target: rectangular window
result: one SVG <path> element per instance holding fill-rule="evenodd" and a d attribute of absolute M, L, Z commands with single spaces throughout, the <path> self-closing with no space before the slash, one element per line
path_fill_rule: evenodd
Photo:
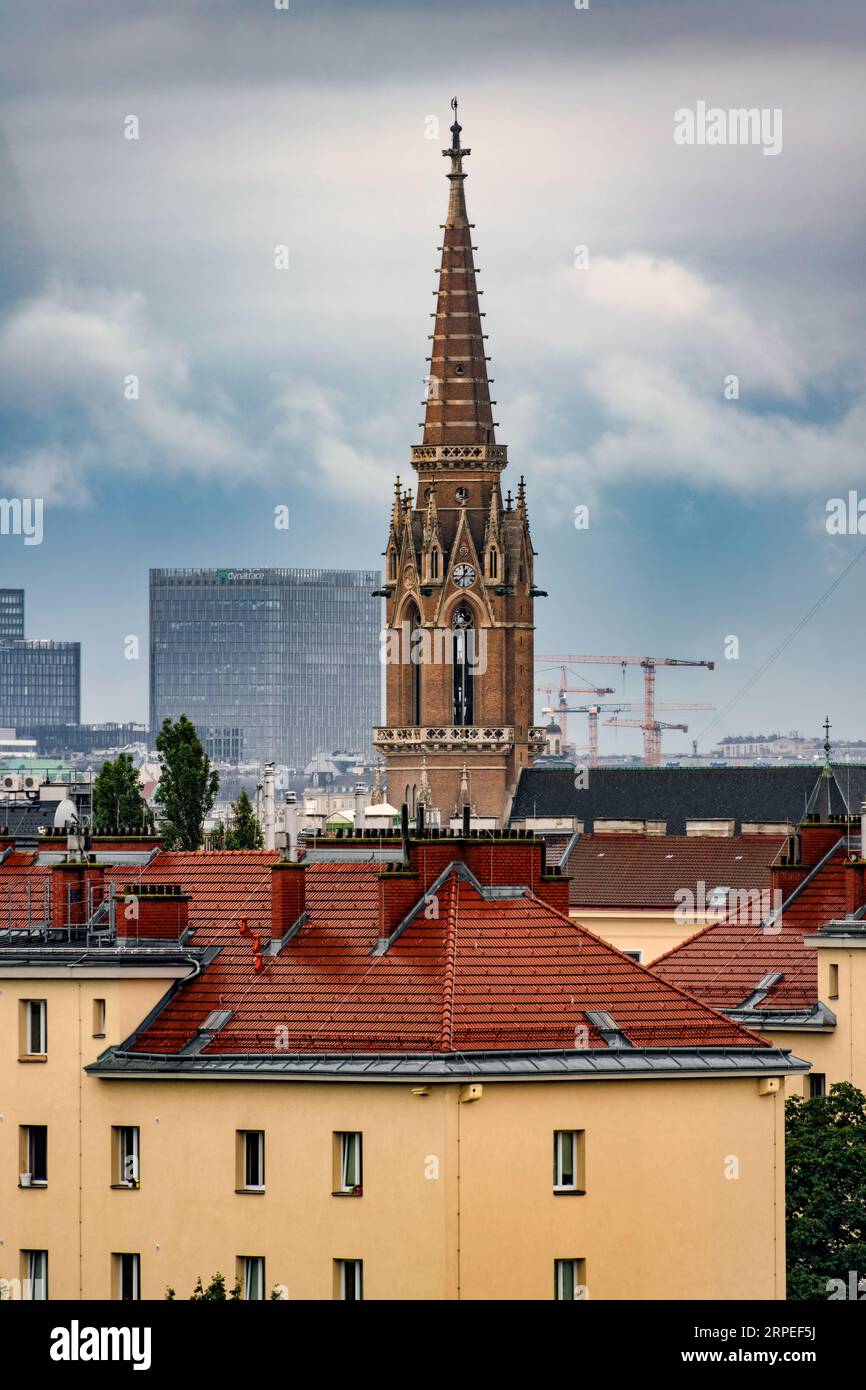
<path fill-rule="evenodd" d="M 113 1253 L 112 1258 L 112 1274 L 113 1296 L 116 1300 L 125 1301 L 139 1301 L 141 1297 L 140 1276 L 140 1253 Z"/>
<path fill-rule="evenodd" d="M 826 1093 L 826 1074 L 814 1072 L 811 1072 L 808 1079 L 809 1083 L 809 1098 L 823 1097 Z"/>
<path fill-rule="evenodd" d="M 25 1057 L 44 1057 L 47 1053 L 47 1002 L 43 1000 L 21 1000 L 20 1038 L 20 1056 Z"/>
<path fill-rule="evenodd" d="M 249 1301 L 260 1301 L 265 1299 L 265 1258 L 261 1256 L 245 1256 L 239 1258 L 240 1269 L 239 1274 L 242 1282 L 243 1298 Z"/>
<path fill-rule="evenodd" d="M 585 1260 L 574 1258 L 568 1259 L 557 1259 L 554 1263 L 554 1300 L 559 1301 L 582 1301 L 588 1297 L 585 1278 Z"/>
<path fill-rule="evenodd" d="M 30 1300 L 43 1301 L 48 1299 L 48 1252 L 44 1250 L 21 1250 L 21 1275 L 23 1287 L 22 1292 L 24 1299 Z"/>
<path fill-rule="evenodd" d="M 262 1192 L 265 1188 L 265 1136 L 263 1131 L 236 1131 L 236 1191 Z"/>
<path fill-rule="evenodd" d="M 335 1261 L 335 1296 L 338 1300 L 347 1301 L 363 1301 L 363 1261 L 356 1259 L 342 1259 Z"/>
<path fill-rule="evenodd" d="M 94 998 L 92 1002 L 92 1036 L 95 1038 L 101 1038 L 105 1037 L 106 1031 L 106 999 Z"/>
<path fill-rule="evenodd" d="M 623 953 L 628 957 L 632 959 L 638 963 L 642 963 L 642 950 L 639 949 L 635 950 L 625 950 Z"/>
<path fill-rule="evenodd" d="M 334 1137 L 334 1193 L 339 1194 L 359 1196 L 363 1195 L 362 1149 L 363 1137 L 361 1132 L 335 1132 Z"/>
<path fill-rule="evenodd" d="M 136 1126 L 112 1126 L 112 1186 L 130 1189 L 138 1189 L 140 1185 L 140 1129 Z"/>
<path fill-rule="evenodd" d="M 581 1195 L 585 1194 L 584 1157 L 584 1131 L 555 1131 L 553 1137 L 553 1188 L 555 1193 L 572 1193 Z"/>
<path fill-rule="evenodd" d="M 834 963 L 829 965 L 829 999 L 839 999 L 839 965 Z"/>
<path fill-rule="evenodd" d="M 45 1187 L 47 1183 L 47 1126 L 21 1126 L 19 1130 L 19 1186 L 24 1187 Z"/>

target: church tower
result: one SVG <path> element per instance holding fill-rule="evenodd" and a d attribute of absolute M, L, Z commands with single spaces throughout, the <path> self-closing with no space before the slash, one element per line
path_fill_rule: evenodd
<path fill-rule="evenodd" d="M 471 151 L 461 146 L 455 99 L 451 147 L 442 153 L 450 160 L 448 212 L 443 232 L 429 364 L 422 443 L 411 447 L 411 464 L 416 476 L 414 489 L 396 483 L 385 554 L 387 726 L 374 730 L 374 746 L 386 756 L 389 801 L 416 813 L 419 804 L 438 809 L 443 826 L 469 802 L 473 814 L 504 823 L 520 772 L 544 746 L 543 730 L 533 727 L 533 601 L 536 594 L 524 479 L 503 498 L 501 476 L 507 465 L 507 446 L 496 443 L 483 325 L 465 197 L 463 162 Z"/>

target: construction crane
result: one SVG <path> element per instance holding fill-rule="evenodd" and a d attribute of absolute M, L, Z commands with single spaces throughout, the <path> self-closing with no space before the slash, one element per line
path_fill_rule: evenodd
<path fill-rule="evenodd" d="M 544 708 L 541 713 L 558 714 L 585 713 L 588 717 L 588 752 L 590 765 L 595 766 L 598 761 L 598 717 L 600 713 L 615 713 L 629 712 L 643 707 L 634 703 L 617 704 L 569 706 L 563 709 Z M 677 703 L 663 702 L 655 705 L 655 710 L 669 712 L 685 710 L 714 710 L 715 706 L 708 703 Z M 617 721 L 609 720 L 605 723 L 613 723 Z M 638 720 L 638 728 L 643 726 Z M 659 727 L 676 727 L 671 725 Z"/>
<path fill-rule="evenodd" d="M 567 687 L 567 668 L 584 665 L 620 665 L 624 670 L 627 665 L 639 665 L 644 671 L 644 716 L 639 725 L 644 731 L 644 761 L 646 766 L 657 767 L 661 765 L 661 726 L 656 718 L 655 693 L 656 668 L 661 666 L 700 667 L 713 670 L 716 662 L 709 660 L 695 660 L 631 656 L 568 655 L 540 655 L 535 658 L 537 664 L 560 666 L 561 688 Z"/>
<path fill-rule="evenodd" d="M 561 685 L 559 689 L 558 703 L 555 709 L 552 704 L 554 687 L 549 684 L 545 686 L 537 686 L 536 690 L 547 695 L 550 705 L 542 709 L 542 713 L 550 713 L 551 717 L 556 713 L 563 737 L 563 743 L 567 742 L 567 715 L 570 711 L 567 705 L 566 696 L 577 694 L 590 694 L 597 697 L 615 693 L 614 688 L 590 686 L 568 689 Z"/>
<path fill-rule="evenodd" d="M 651 727 L 658 750 L 658 761 L 647 765 L 652 766 L 660 766 L 661 760 L 661 734 L 663 730 L 677 730 L 688 733 L 688 724 L 671 723 L 654 720 Z M 630 727 L 643 729 L 645 733 L 645 746 L 646 740 L 647 724 L 645 720 L 627 719 L 620 719 L 615 715 L 604 723 L 617 727 Z"/>

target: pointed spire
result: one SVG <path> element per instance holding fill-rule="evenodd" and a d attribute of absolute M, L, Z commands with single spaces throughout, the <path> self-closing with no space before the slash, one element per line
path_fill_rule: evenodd
<path fill-rule="evenodd" d="M 427 502 L 423 533 L 423 543 L 425 547 L 435 541 L 441 543 L 436 496 L 436 487 L 435 482 L 428 487 L 427 494 Z"/>
<path fill-rule="evenodd" d="M 498 487 L 494 486 L 491 490 L 490 505 L 486 524 L 484 541 L 485 547 L 494 542 L 501 546 L 501 517 Z"/>
<path fill-rule="evenodd" d="M 851 815 L 848 798 L 839 781 L 832 766 L 831 758 L 830 725 L 829 716 L 826 716 L 823 727 L 825 735 L 823 745 L 824 758 L 821 772 L 806 804 L 806 815 L 817 814 L 822 817 L 829 817 L 834 814 Z M 838 801 L 838 810 L 835 804 L 834 787 Z"/>
<path fill-rule="evenodd" d="M 371 805 L 381 805 L 383 801 L 382 764 L 377 762 L 375 766 L 373 786 L 371 796 Z"/>
<path fill-rule="evenodd" d="M 451 185 L 446 227 L 468 227 L 468 221 L 463 184 L 467 175 L 463 172 L 462 163 L 463 158 L 471 154 L 471 149 L 461 147 L 459 138 L 462 130 L 457 117 L 458 100 L 455 96 L 450 103 L 456 117 L 451 127 L 452 140 L 450 148 L 442 151 L 444 156 L 450 158 L 451 170 L 448 176 Z"/>
<path fill-rule="evenodd" d="M 429 807 L 432 801 L 432 795 L 428 775 L 426 754 L 422 756 L 422 766 L 420 786 L 417 797 L 417 803 Z"/>
<path fill-rule="evenodd" d="M 495 436 L 485 354 L 470 225 L 465 202 L 463 161 L 471 152 L 460 143 L 461 127 L 457 119 L 457 98 L 451 102 L 455 113 L 451 146 L 441 152 L 450 160 L 448 212 L 443 230 L 442 256 L 439 276 L 423 440 L 425 445 L 495 444 Z"/>
<path fill-rule="evenodd" d="M 401 513 L 401 481 L 398 474 L 395 484 L 394 498 L 392 506 L 391 525 L 391 529 L 395 534 L 399 530 L 399 526 Z"/>

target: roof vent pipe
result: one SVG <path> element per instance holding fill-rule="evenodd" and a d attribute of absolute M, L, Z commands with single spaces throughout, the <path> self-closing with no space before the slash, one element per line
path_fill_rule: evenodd
<path fill-rule="evenodd" d="M 287 857 L 290 862 L 298 862 L 298 808 L 295 792 L 286 792 L 284 818 L 286 835 Z"/>
<path fill-rule="evenodd" d="M 273 762 L 269 762 L 264 765 L 263 780 L 263 834 L 265 850 L 273 850 L 275 846 L 275 771 Z"/>

